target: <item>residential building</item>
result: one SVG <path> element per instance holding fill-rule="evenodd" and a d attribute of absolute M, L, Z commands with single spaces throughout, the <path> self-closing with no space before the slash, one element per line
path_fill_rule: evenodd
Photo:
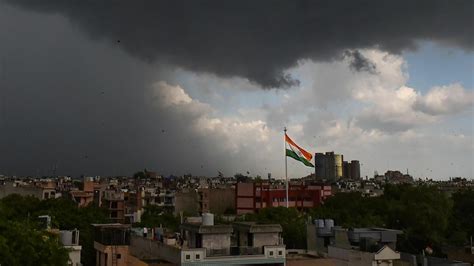
<path fill-rule="evenodd" d="M 235 212 L 236 201 L 235 200 L 235 188 L 202 188 L 198 190 L 199 198 L 198 197 L 199 205 L 199 214 L 210 212 L 216 214 L 223 214 L 230 211 Z"/>
<path fill-rule="evenodd" d="M 333 219 L 317 219 L 307 224 L 307 245 L 308 253 L 318 255 L 326 256 L 335 260 L 337 265 L 393 265 L 393 262 L 400 259 L 400 253 L 396 252 L 396 247 L 397 235 L 401 234 L 401 231 L 382 228 L 356 228 L 346 229 L 339 226 L 335 226 Z"/>
<path fill-rule="evenodd" d="M 232 225 L 214 225 L 212 214 L 203 214 L 201 222 L 194 223 L 198 219 L 193 219 L 181 225 L 181 230 L 183 234 L 173 238 L 162 237 L 160 241 L 140 236 L 131 236 L 130 254 L 144 261 L 166 261 L 175 265 L 274 265 L 281 266 L 285 265 L 285 249 L 281 235 L 282 229 L 280 225 L 270 224 L 263 225 L 254 223 L 235 223 Z"/>
<path fill-rule="evenodd" d="M 2 198 L 12 194 L 17 194 L 23 196 L 32 196 L 37 198 L 41 200 L 46 199 L 53 198 L 57 198 L 61 196 L 61 193 L 58 193 L 57 188 L 57 183 L 49 179 L 44 180 L 34 181 L 25 181 L 19 180 L 2 182 L 0 186 L 0 198 Z"/>
<path fill-rule="evenodd" d="M 465 253 L 457 251 L 453 253 L 448 252 L 448 257 L 453 254 L 459 260 L 468 261 L 466 262 L 455 261 L 453 257 L 446 259 L 406 253 L 396 251 L 396 244 L 398 235 L 402 234 L 402 231 L 392 229 L 380 228 L 352 228 L 348 229 L 338 226 L 334 226 L 334 221 L 331 219 L 317 219 L 307 223 L 307 252 L 314 255 L 326 257 L 334 260 L 336 265 L 392 265 L 415 266 L 421 265 L 425 266 L 444 265 L 469 266 L 469 251 Z"/>
<path fill-rule="evenodd" d="M 181 213 L 181 212 L 186 213 L 193 215 L 195 215 L 199 214 L 199 210 L 201 209 L 202 202 L 203 201 L 199 199 L 199 194 L 197 190 L 198 189 L 195 189 L 185 188 L 175 194 L 175 206 L 174 211 L 175 215 L 177 215 Z M 206 208 L 207 210 L 207 206 L 203 206 Z"/>
<path fill-rule="evenodd" d="M 328 252 L 328 246 L 333 245 L 347 247 L 362 247 L 365 251 L 367 246 L 376 246 L 379 248 L 387 246 L 394 250 L 396 249 L 397 235 L 401 234 L 401 231 L 397 230 L 382 228 L 355 228 L 347 229 L 339 226 L 335 226 L 333 219 L 315 219 L 317 220 L 307 222 L 307 246 L 309 251 L 315 254 L 326 253 Z"/>
<path fill-rule="evenodd" d="M 410 184 L 414 182 L 413 177 L 408 174 L 404 174 L 397 170 L 396 171 L 388 170 L 384 175 L 387 182 L 394 184 L 401 184 L 408 183 Z"/>
<path fill-rule="evenodd" d="M 69 260 L 68 265 L 71 266 L 81 266 L 81 252 L 82 248 L 79 244 L 79 231 L 77 230 L 61 230 L 60 232 L 59 230 L 60 240 L 64 247 L 68 250 L 69 254 Z"/>
<path fill-rule="evenodd" d="M 94 201 L 94 192 L 90 192 L 78 190 L 73 190 L 69 192 L 69 193 L 72 200 L 77 203 L 78 207 L 85 207 L 93 203 Z"/>
<path fill-rule="evenodd" d="M 125 223 L 125 207 L 124 192 L 120 190 L 112 189 L 108 189 L 110 190 L 105 190 L 102 198 L 102 202 L 101 206 L 108 210 L 108 216 L 109 220 L 113 223 Z"/>
<path fill-rule="evenodd" d="M 96 251 L 96 266 L 123 266 L 130 265 L 126 262 L 128 261 L 130 239 L 130 225 L 120 224 L 116 223 L 110 224 L 93 224 L 94 228 L 94 247 Z"/>
<path fill-rule="evenodd" d="M 125 210 L 124 214 L 126 223 L 135 223 L 141 221 L 141 216 L 144 212 L 145 200 L 145 193 L 144 188 L 140 187 L 135 190 L 129 190 L 124 193 L 124 198 Z"/>

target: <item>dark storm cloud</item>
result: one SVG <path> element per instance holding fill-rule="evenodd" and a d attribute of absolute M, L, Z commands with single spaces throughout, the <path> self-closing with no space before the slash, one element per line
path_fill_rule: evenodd
<path fill-rule="evenodd" d="M 357 71 L 364 71 L 368 72 L 372 74 L 376 74 L 377 73 L 376 69 L 376 65 L 358 51 L 357 50 L 355 51 L 348 51 L 344 52 L 344 57 L 348 58 L 350 61 L 349 65 L 352 70 Z"/>
<path fill-rule="evenodd" d="M 117 175 L 131 174 L 139 169 L 148 168 L 164 174 L 182 174 L 190 172 L 196 174 L 216 174 L 217 166 L 224 172 L 236 158 L 227 159 L 219 149 L 212 146 L 212 136 L 198 138 L 189 126 L 195 118 L 192 114 L 182 113 L 176 110 L 158 109 L 149 104 L 150 85 L 163 77 L 162 70 L 155 65 L 145 63 L 124 53 L 116 47 L 111 47 L 105 43 L 91 41 L 71 26 L 62 16 L 33 13 L 8 6 L 0 1 L 0 174 L 25 175 L 50 175 L 55 164 L 59 175 Z"/>
<path fill-rule="evenodd" d="M 355 1 L 220 1 L 154 1 L 138 0 L 132 1 L 96 0 L 92 1 L 36 0 L 3 0 L 9 3 L 31 10 L 60 14 L 67 17 L 95 39 L 105 39 L 112 45 L 118 45 L 127 52 L 149 62 L 165 63 L 199 72 L 209 72 L 225 77 L 237 76 L 247 78 L 265 88 L 297 86 L 298 81 L 285 73 L 285 69 L 295 65 L 301 59 L 332 60 L 346 50 L 374 47 L 397 53 L 405 49 L 415 49 L 417 40 L 429 40 L 473 50 L 472 10 L 474 1 L 468 0 L 447 1 L 443 0 Z M 356 56 L 354 68 L 367 70 L 365 66 L 359 67 Z"/>

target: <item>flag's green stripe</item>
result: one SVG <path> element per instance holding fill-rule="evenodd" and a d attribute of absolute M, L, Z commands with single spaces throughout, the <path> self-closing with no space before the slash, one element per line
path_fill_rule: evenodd
<path fill-rule="evenodd" d="M 286 156 L 290 157 L 296 160 L 300 161 L 300 157 L 293 151 L 289 149 L 286 149 Z"/>
<path fill-rule="evenodd" d="M 293 157 L 291 157 L 302 162 L 307 166 L 310 167 L 314 167 L 314 165 L 303 157 L 304 156 L 299 156 L 294 150 L 291 144 L 290 146 L 289 144 L 290 150 L 291 148 L 290 152 L 292 152 L 299 158 L 297 159 Z"/>
<path fill-rule="evenodd" d="M 314 165 L 303 157 L 299 157 L 293 150 L 287 149 L 286 150 L 286 156 L 290 157 L 296 160 L 300 161 L 304 164 L 309 167 L 314 167 Z"/>

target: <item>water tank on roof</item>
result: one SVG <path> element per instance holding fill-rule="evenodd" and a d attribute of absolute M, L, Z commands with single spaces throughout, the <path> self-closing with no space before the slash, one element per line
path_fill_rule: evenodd
<path fill-rule="evenodd" d="M 211 213 L 203 213 L 202 216 L 202 225 L 209 226 L 213 226 L 214 224 L 214 215 Z"/>
<path fill-rule="evenodd" d="M 65 245 L 72 245 L 72 231 L 60 231 L 60 239 L 62 244 Z"/>
<path fill-rule="evenodd" d="M 334 220 L 332 219 L 326 219 L 324 220 L 325 226 L 325 228 L 330 229 L 334 227 Z"/>

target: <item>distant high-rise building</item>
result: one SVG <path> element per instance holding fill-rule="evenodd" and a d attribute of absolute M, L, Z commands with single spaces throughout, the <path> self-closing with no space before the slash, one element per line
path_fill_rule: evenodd
<path fill-rule="evenodd" d="M 328 181 L 334 181 L 340 178 L 351 179 L 360 179 L 360 163 L 356 160 L 352 160 L 351 162 L 343 161 L 343 154 L 336 154 L 333 152 L 326 152 L 325 154 L 321 153 L 315 153 L 315 175 L 317 179 L 324 179 Z"/>
<path fill-rule="evenodd" d="M 335 171 L 334 175 L 336 179 L 338 178 L 342 178 L 343 176 L 343 155 L 339 154 L 335 154 L 333 155 L 334 161 L 334 171 Z"/>
<path fill-rule="evenodd" d="M 352 179 L 351 170 L 351 163 L 346 161 L 343 161 L 343 178 L 346 179 Z"/>
<path fill-rule="evenodd" d="M 321 153 L 315 153 L 315 170 L 316 178 L 320 179 L 324 179 L 330 181 L 334 181 L 339 178 L 343 178 L 343 155 L 339 154 L 335 154 L 334 152 L 326 152 L 325 154 Z"/>
<path fill-rule="evenodd" d="M 326 179 L 328 175 L 327 171 L 328 167 L 328 162 L 327 158 L 324 153 L 316 153 L 315 156 L 315 175 L 317 179 Z"/>
<path fill-rule="evenodd" d="M 350 164 L 350 175 L 352 179 L 356 179 L 356 180 L 360 179 L 360 162 L 357 160 L 352 160 Z"/>

